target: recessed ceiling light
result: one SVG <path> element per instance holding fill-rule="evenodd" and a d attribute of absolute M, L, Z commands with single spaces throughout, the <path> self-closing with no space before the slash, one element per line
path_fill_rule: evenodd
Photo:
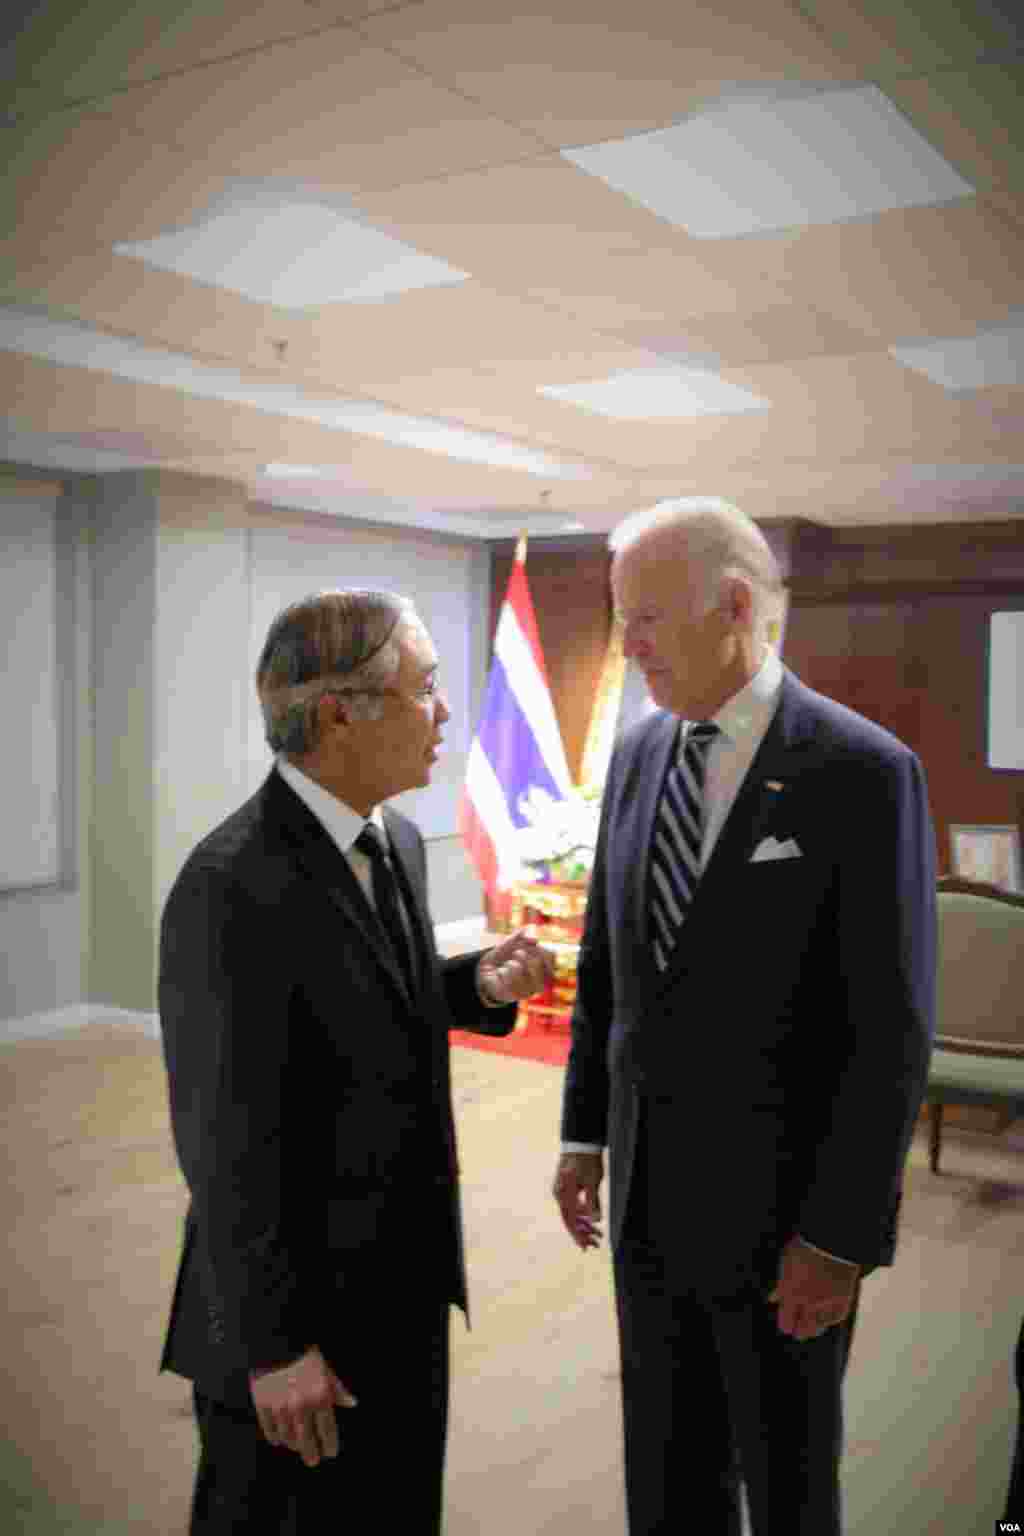
<path fill-rule="evenodd" d="M 920 134 L 876 86 L 817 90 L 799 94 L 726 99 L 672 126 L 621 140 L 560 151 L 568 160 L 697 238 L 722 238 L 856 218 L 892 209 L 942 203 L 974 194 L 974 189 Z"/>
<path fill-rule="evenodd" d="M 540 387 L 539 393 L 613 418 L 649 420 L 692 418 L 708 414 L 728 414 L 767 409 L 769 402 L 707 370 L 682 366 L 621 371 L 601 380 L 565 385 Z"/>
<path fill-rule="evenodd" d="M 593 472 L 582 462 L 561 460 L 531 449 L 514 440 L 496 435 L 467 430 L 430 419 L 412 417 L 369 405 L 361 405 L 347 412 L 345 422 L 352 430 L 466 461 L 522 470 L 537 476 L 573 480 L 590 479 Z"/>
<path fill-rule="evenodd" d="M 272 179 L 265 182 L 238 180 L 193 223 L 143 241 L 116 244 L 115 253 L 279 308 L 300 310 L 338 302 L 365 302 L 416 289 L 464 281 L 468 274 L 373 227 L 353 206 L 318 189 Z"/>
<path fill-rule="evenodd" d="M 313 479 L 336 480 L 343 478 L 347 467 L 338 465 L 305 465 L 274 462 L 263 465 L 262 474 L 270 478 L 293 479 Z"/>
<path fill-rule="evenodd" d="M 951 392 L 998 386 L 1017 386 L 1024 382 L 1024 321 L 1009 326 L 981 331 L 970 337 L 938 340 L 889 348 L 890 354 L 907 367 L 922 374 Z"/>

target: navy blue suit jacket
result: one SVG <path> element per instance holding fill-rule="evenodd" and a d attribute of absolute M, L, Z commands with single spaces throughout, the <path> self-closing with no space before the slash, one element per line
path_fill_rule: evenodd
<path fill-rule="evenodd" d="M 658 801 L 676 737 L 678 718 L 662 711 L 637 725 L 618 745 L 609 771 L 579 964 L 572 1047 L 565 1081 L 562 1130 L 565 1140 L 608 1143 L 610 1156 L 610 1235 L 618 1245 L 631 1184 L 640 1094 L 661 1131 L 665 1165 L 651 1171 L 678 1218 L 663 1225 L 678 1236 L 673 1257 L 684 1282 L 717 1294 L 774 1282 L 780 1246 L 795 1233 L 825 1250 L 869 1268 L 892 1261 L 903 1163 L 922 1097 L 933 1030 L 936 945 L 934 839 L 922 769 L 914 753 L 880 727 L 804 686 L 785 670 L 778 708 L 715 845 L 666 972 L 655 968 L 648 919 L 649 853 Z M 766 838 L 797 843 L 800 857 L 754 861 L 755 848 Z"/>

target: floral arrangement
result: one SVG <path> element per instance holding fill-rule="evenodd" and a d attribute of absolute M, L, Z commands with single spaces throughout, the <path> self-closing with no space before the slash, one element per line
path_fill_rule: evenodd
<path fill-rule="evenodd" d="M 584 884 L 588 881 L 593 863 L 600 814 L 601 788 L 573 788 L 565 798 L 557 800 L 540 787 L 533 786 L 520 798 L 520 810 L 527 816 L 528 824 L 517 832 L 517 848 L 521 862 L 530 872 L 530 879 L 545 882 L 554 881 Z"/>

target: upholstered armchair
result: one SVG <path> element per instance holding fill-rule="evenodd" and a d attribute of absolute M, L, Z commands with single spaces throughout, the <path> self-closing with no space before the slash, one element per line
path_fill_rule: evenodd
<path fill-rule="evenodd" d="M 992 886 L 949 877 L 938 880 L 938 1025 L 926 1094 L 930 1131 L 930 1164 L 933 1174 L 938 1172 L 944 1107 L 948 1104 L 979 1105 L 999 1111 L 1002 1129 L 1024 1111 L 1024 897 Z"/>

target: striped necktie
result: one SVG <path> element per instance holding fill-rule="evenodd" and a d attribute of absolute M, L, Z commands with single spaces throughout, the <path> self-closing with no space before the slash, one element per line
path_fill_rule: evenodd
<path fill-rule="evenodd" d="M 651 861 L 651 887 L 650 902 L 654 955 L 659 971 L 666 968 L 699 879 L 704 819 L 704 781 L 707 750 L 720 728 L 709 722 L 699 722 L 687 731 L 684 747 L 667 774 L 656 821 Z"/>

